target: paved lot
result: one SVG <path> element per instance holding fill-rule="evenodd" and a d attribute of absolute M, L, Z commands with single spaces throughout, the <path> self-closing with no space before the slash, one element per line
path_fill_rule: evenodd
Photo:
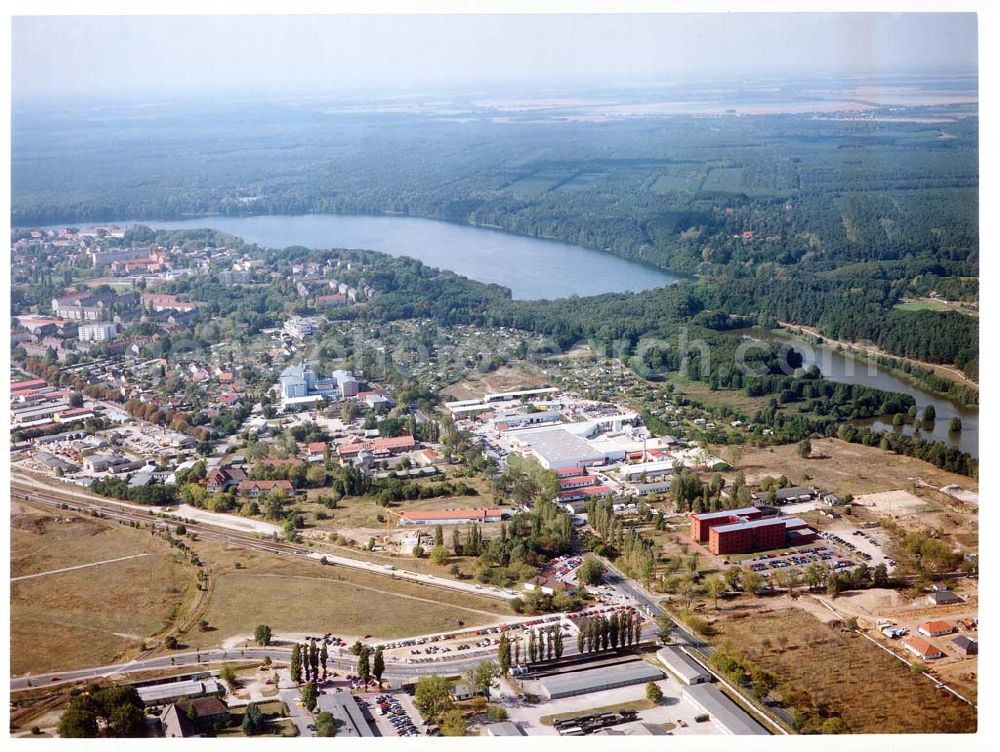
<path fill-rule="evenodd" d="M 510 696 L 504 699 L 511 720 L 523 728 L 529 736 L 544 735 L 553 736 L 557 735 L 554 727 L 540 724 L 539 719 L 543 716 L 559 713 L 589 711 L 597 708 L 645 699 L 645 683 L 632 686 L 561 699 L 542 701 L 535 705 L 517 704 Z M 681 685 L 673 679 L 664 679 L 657 683 L 665 695 L 659 706 L 639 711 L 639 721 L 652 724 L 676 723 L 681 720 L 688 724 L 685 729 L 679 725 L 671 731 L 676 735 L 700 735 L 720 733 L 711 722 L 697 723 L 693 718 L 700 713 L 695 707 L 681 697 Z M 533 682 L 525 682 L 525 688 L 532 692 Z"/>
<path fill-rule="evenodd" d="M 307 727 L 315 723 L 312 714 L 297 703 L 301 698 L 299 690 L 294 688 L 281 689 L 279 695 L 289 708 L 290 718 L 298 730 L 299 737 L 310 737 L 314 736 L 314 732 Z"/>
<path fill-rule="evenodd" d="M 373 718 L 379 735 L 386 737 L 399 737 L 398 733 L 390 721 L 390 714 L 380 715 L 375 702 L 375 698 L 380 695 L 390 695 L 401 704 L 404 711 L 417 729 L 419 734 L 423 729 L 423 724 L 420 716 L 413 704 L 413 698 L 401 691 L 370 693 L 358 696 L 369 704 L 365 711 Z"/>

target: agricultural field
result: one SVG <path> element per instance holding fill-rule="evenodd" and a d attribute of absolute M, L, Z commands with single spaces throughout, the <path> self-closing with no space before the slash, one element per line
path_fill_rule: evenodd
<path fill-rule="evenodd" d="M 934 686 L 932 682 L 910 670 L 908 666 L 859 635 L 842 631 L 837 625 L 827 625 L 801 610 L 791 609 L 736 619 L 721 619 L 715 623 L 717 644 L 727 644 L 732 654 L 743 654 L 745 659 L 775 673 L 782 684 L 790 685 L 796 695 L 791 705 L 819 716 L 839 714 L 854 733 L 967 733 L 976 731 L 977 718 L 974 708 Z M 877 688 L 871 684 L 875 676 L 878 682 Z"/>
<path fill-rule="evenodd" d="M 11 674 L 16 675 L 99 665 L 135 655 L 185 613 L 196 592 L 194 568 L 175 553 L 166 542 L 147 532 L 64 511 L 56 513 L 12 502 L 11 520 L 12 576 L 42 575 L 11 582 Z M 88 567 L 63 571 L 54 570 L 98 563 Z"/>
<path fill-rule="evenodd" d="M 212 646 L 239 635 L 250 636 L 257 624 L 268 623 L 276 633 L 333 632 L 343 637 L 363 637 L 366 633 L 387 639 L 408 634 L 430 633 L 454 627 L 460 619 L 468 625 L 496 622 L 511 612 L 506 604 L 500 601 L 345 568 L 290 560 L 263 553 L 230 547 L 215 542 L 197 541 L 191 545 L 209 565 L 212 573 L 208 603 L 202 615 L 209 625 L 208 631 L 193 629 L 178 638 L 181 643 L 196 648 Z"/>

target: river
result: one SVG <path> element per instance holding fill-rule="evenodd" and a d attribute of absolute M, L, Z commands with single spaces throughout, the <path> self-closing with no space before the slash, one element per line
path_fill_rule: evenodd
<path fill-rule="evenodd" d="M 270 215 L 239 217 L 211 216 L 177 221 L 144 221 L 140 223 L 155 229 L 209 228 L 229 233 L 264 247 L 281 248 L 296 245 L 312 248 L 368 249 L 399 256 L 410 256 L 430 266 L 448 270 L 477 281 L 500 284 L 511 289 L 514 299 L 549 299 L 627 291 L 639 291 L 669 285 L 681 278 L 651 265 L 564 242 L 520 236 L 496 230 L 413 217 L 317 214 L 313 215 Z"/>
<path fill-rule="evenodd" d="M 854 356 L 827 346 L 817 346 L 786 331 L 754 328 L 733 333 L 770 341 L 789 343 L 803 355 L 803 366 L 817 365 L 824 376 L 831 381 L 857 384 L 910 395 L 916 400 L 919 415 L 927 405 L 933 405 L 937 416 L 932 428 L 921 428 L 919 434 L 922 438 L 945 442 L 978 457 L 978 411 L 957 404 L 946 398 L 924 390 L 862 355 Z M 885 420 L 869 419 L 858 422 L 878 430 L 891 430 L 913 435 L 914 427 L 911 423 L 898 428 Z M 952 435 L 949 430 L 950 420 L 956 416 L 962 419 L 962 431 Z"/>

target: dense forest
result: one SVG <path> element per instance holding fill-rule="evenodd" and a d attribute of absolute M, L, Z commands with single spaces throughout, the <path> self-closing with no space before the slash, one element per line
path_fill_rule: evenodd
<path fill-rule="evenodd" d="M 783 115 L 720 117 L 627 118 L 595 123 L 566 116 L 557 123 L 505 117 L 467 105 L 470 115 L 457 121 L 435 115 L 334 112 L 306 99 L 275 107 L 259 103 L 203 103 L 143 109 L 141 120 L 106 112 L 97 120 L 91 111 L 17 111 L 12 124 L 13 225 L 192 216 L 319 212 L 395 213 L 497 227 L 521 234 L 558 238 L 698 276 L 698 288 L 687 293 L 703 311 L 778 319 L 817 327 L 829 337 L 870 340 L 893 354 L 956 365 L 975 379 L 978 372 L 977 321 L 957 313 L 893 310 L 902 297 L 934 293 L 958 300 L 978 299 L 978 119 L 974 106 L 918 107 L 873 112 L 872 119 Z M 562 341 L 578 333 L 542 308 L 500 306 L 490 314 L 508 322 L 528 319 Z M 628 311 L 585 335 L 632 340 L 656 327 L 632 320 Z M 439 302 L 388 296 L 383 304 L 396 315 L 406 309 L 448 316 Z M 457 283 L 451 286 L 447 304 L 482 311 L 481 301 L 463 298 Z M 242 307 L 251 330 L 265 324 L 254 301 Z M 638 299 L 623 305 L 644 315 L 662 305 Z M 671 295 L 665 306 L 686 304 Z"/>

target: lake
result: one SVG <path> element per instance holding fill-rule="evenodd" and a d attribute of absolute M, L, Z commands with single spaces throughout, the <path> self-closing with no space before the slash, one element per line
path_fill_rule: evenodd
<path fill-rule="evenodd" d="M 650 265 L 564 242 L 520 236 L 486 228 L 411 217 L 354 215 L 266 215 L 243 217 L 214 216 L 174 221 L 144 221 L 140 223 L 155 229 L 209 228 L 229 233 L 264 247 L 283 248 L 294 245 L 323 249 L 333 248 L 364 249 L 415 258 L 430 266 L 448 270 L 477 281 L 500 284 L 511 289 L 514 299 L 564 298 L 573 295 L 588 296 L 611 292 L 640 291 L 672 284 L 681 278 Z"/>
<path fill-rule="evenodd" d="M 919 415 L 927 405 L 934 405 L 936 420 L 930 429 L 920 428 L 919 435 L 925 439 L 942 441 L 978 457 L 978 411 L 955 403 L 948 399 L 920 388 L 861 355 L 853 357 L 829 347 L 815 345 L 786 331 L 753 328 L 734 333 L 765 340 L 788 343 L 803 355 L 803 366 L 817 365 L 826 379 L 836 382 L 857 384 L 910 395 L 915 398 Z M 878 419 L 858 421 L 877 430 L 901 431 L 909 435 L 915 431 L 912 423 L 896 428 L 890 422 Z M 962 419 L 962 431 L 956 435 L 948 432 L 950 420 L 956 416 Z"/>

